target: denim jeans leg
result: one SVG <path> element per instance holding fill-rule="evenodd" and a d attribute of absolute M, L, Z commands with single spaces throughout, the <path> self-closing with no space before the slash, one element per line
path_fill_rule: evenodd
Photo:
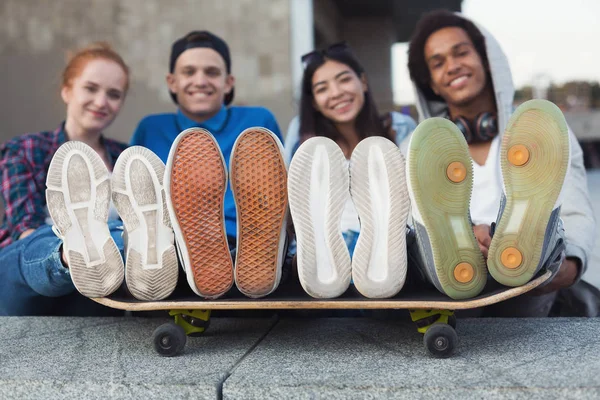
<path fill-rule="evenodd" d="M 0 251 L 0 315 L 44 315 L 55 307 L 55 299 L 68 295 L 75 291 L 68 268 L 63 267 L 61 256 L 62 240 L 56 236 L 48 224 L 37 229 L 34 233 L 23 239 L 15 242 Z M 109 223 L 112 236 L 122 253 L 123 247 L 122 224 L 119 220 Z"/>
<path fill-rule="evenodd" d="M 350 230 L 343 232 L 343 236 L 351 257 L 352 258 L 358 239 L 359 233 L 351 230 Z"/>
<path fill-rule="evenodd" d="M 51 308 L 51 302 L 46 298 L 63 296 L 75 290 L 68 270 L 62 264 L 59 250 L 62 242 L 53 232 L 48 225 L 38 228 L 34 233 L 23 239 L 15 242 L 0 251 L 0 315 L 29 315 L 43 313 L 43 310 Z"/>
<path fill-rule="evenodd" d="M 124 231 L 123 222 L 119 220 L 115 220 L 113 221 L 109 221 L 108 224 L 111 236 L 112 237 L 124 260 L 125 260 L 124 253 L 124 242 L 123 233 Z"/>

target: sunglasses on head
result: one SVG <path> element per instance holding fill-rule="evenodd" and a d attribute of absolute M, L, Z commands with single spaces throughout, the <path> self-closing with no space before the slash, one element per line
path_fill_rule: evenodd
<path fill-rule="evenodd" d="M 343 53 L 349 51 L 349 47 L 346 42 L 340 42 L 331 45 L 323 50 L 315 50 L 310 52 L 306 54 L 301 57 L 301 61 L 304 69 L 310 64 L 316 61 L 321 62 L 327 55 Z"/>

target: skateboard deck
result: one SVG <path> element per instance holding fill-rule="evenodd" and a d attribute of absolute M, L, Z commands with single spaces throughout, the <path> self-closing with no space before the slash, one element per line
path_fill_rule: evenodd
<path fill-rule="evenodd" d="M 334 299 L 313 299 L 304 292 L 297 281 L 283 285 L 268 297 L 260 299 L 250 299 L 235 290 L 222 299 L 212 300 L 202 300 L 197 297 L 172 295 L 168 300 L 145 302 L 119 292 L 107 298 L 93 298 L 96 302 L 112 308 L 130 311 L 143 311 L 168 310 L 174 321 L 159 326 L 153 333 L 154 348 L 161 356 L 174 356 L 180 354 L 184 349 L 188 336 L 202 335 L 210 325 L 211 310 L 308 309 L 408 309 L 418 331 L 423 334 L 424 345 L 431 355 L 441 358 L 448 357 L 453 353 L 458 341 L 455 330 L 456 324 L 455 310 L 478 308 L 497 303 L 526 293 L 548 281 L 551 277 L 551 272 L 547 271 L 525 285 L 519 287 L 509 288 L 490 281 L 480 296 L 466 300 L 453 300 L 431 289 L 425 290 L 407 290 L 390 299 L 371 299 L 363 297 L 352 287 L 341 296 Z"/>
<path fill-rule="evenodd" d="M 407 291 L 403 292 L 394 297 L 386 299 L 368 299 L 350 289 L 342 296 L 334 299 L 314 299 L 296 288 L 288 291 L 278 290 L 268 297 L 260 299 L 250 299 L 241 295 L 226 297 L 215 300 L 203 300 L 197 297 L 173 297 L 166 300 L 145 302 L 121 295 L 114 295 L 103 298 L 94 298 L 93 300 L 107 307 L 130 311 L 174 310 L 195 309 L 209 310 L 292 309 L 433 309 L 456 310 L 469 309 L 482 307 L 497 303 L 526 293 L 546 282 L 551 276 L 551 272 L 547 271 L 541 275 L 523 286 L 508 288 L 491 282 L 478 297 L 466 300 L 453 300 L 440 293 L 429 290 L 422 292 Z"/>

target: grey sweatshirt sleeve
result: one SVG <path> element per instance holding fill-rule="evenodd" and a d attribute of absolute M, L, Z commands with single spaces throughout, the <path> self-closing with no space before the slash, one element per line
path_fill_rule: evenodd
<path fill-rule="evenodd" d="M 564 195 L 562 203 L 561 214 L 564 224 L 566 240 L 566 257 L 575 257 L 581 260 L 582 266 L 578 279 L 586 271 L 589 257 L 591 254 L 595 241 L 596 225 L 588 189 L 586 172 L 583 160 L 583 152 L 573 132 L 569 128 L 571 162 L 569 171 L 565 179 L 563 191 Z"/>

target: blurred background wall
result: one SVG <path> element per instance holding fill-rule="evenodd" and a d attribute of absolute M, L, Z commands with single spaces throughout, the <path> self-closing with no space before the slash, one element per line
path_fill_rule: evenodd
<path fill-rule="evenodd" d="M 139 120 L 146 114 L 171 111 L 175 108 L 168 95 L 165 82 L 171 43 L 191 30 L 207 29 L 224 38 L 231 48 L 233 74 L 237 76 L 236 104 L 258 104 L 268 107 L 284 122 L 290 119 L 293 112 L 292 89 L 290 78 L 290 2 L 286 0 L 60 0 L 1 0 L 0 5 L 0 55 L 2 59 L 0 82 L 4 95 L 0 109 L 0 143 L 20 133 L 51 129 L 64 119 L 65 111 L 59 95 L 60 75 L 66 59 L 67 51 L 100 40 L 108 41 L 125 59 L 132 71 L 131 89 L 122 112 L 107 132 L 110 136 L 128 141 Z"/>
<path fill-rule="evenodd" d="M 224 38 L 229 44 L 232 55 L 232 73 L 237 77 L 235 104 L 261 105 L 273 110 L 283 132 L 295 114 L 301 75 L 300 56 L 309 51 L 345 39 L 353 46 L 369 73 L 373 90 L 382 111 L 393 108 L 391 47 L 395 42 L 407 40 L 421 12 L 438 7 L 460 10 L 461 0 L 370 0 L 53 0 L 1 0 L 0 5 L 0 85 L 3 93 L 0 110 L 0 143 L 20 133 L 52 129 L 64 119 L 64 107 L 59 96 L 60 77 L 68 51 L 98 40 L 108 41 L 124 58 L 132 69 L 132 86 L 123 110 L 107 132 L 109 136 L 128 141 L 139 120 L 147 114 L 173 111 L 175 107 L 168 96 L 165 81 L 171 44 L 189 31 L 199 29 L 209 30 Z"/>

